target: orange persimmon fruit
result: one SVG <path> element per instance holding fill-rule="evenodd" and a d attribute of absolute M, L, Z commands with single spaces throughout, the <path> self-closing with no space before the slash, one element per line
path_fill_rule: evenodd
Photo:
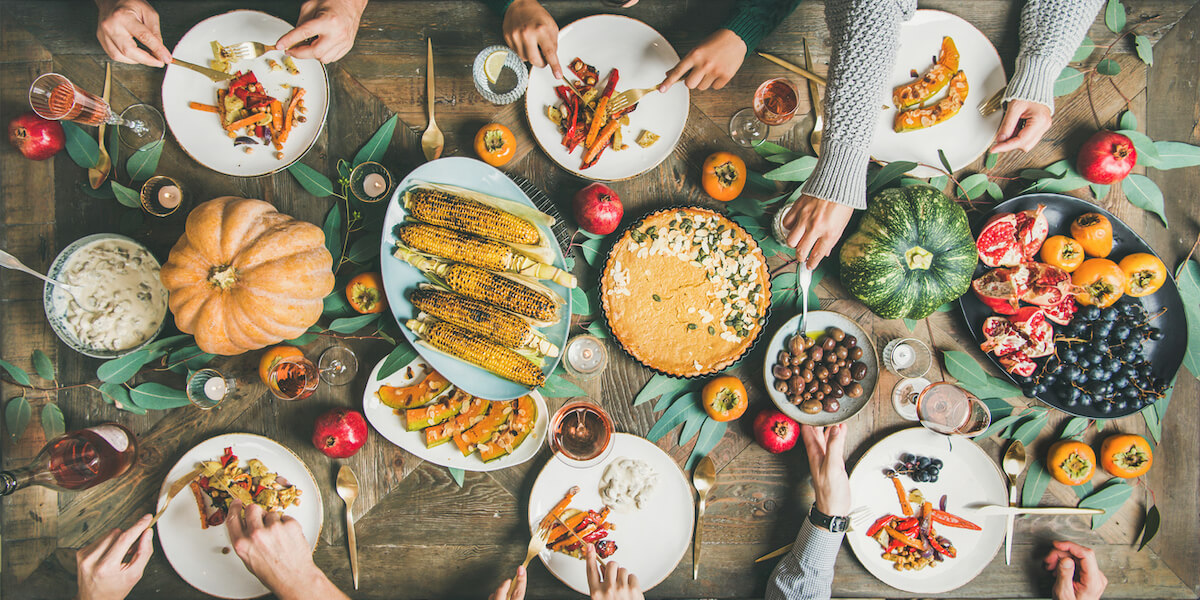
<path fill-rule="evenodd" d="M 1102 258 L 1092 258 L 1083 262 L 1080 266 L 1072 275 L 1072 283 L 1081 288 L 1075 299 L 1084 306 L 1093 305 L 1103 308 L 1112 305 L 1124 295 L 1126 286 L 1126 274 L 1117 264 L 1110 260 Z"/>
<path fill-rule="evenodd" d="M 1060 440 L 1050 447 L 1047 459 L 1047 467 L 1054 479 L 1065 485 L 1072 486 L 1084 484 L 1092 478 L 1095 472 L 1096 460 L 1095 454 L 1091 447 L 1081 441 L 1073 440 Z"/>
<path fill-rule="evenodd" d="M 1141 476 L 1148 472 L 1153 462 L 1153 454 L 1150 446 L 1146 439 L 1139 435 L 1133 434 L 1114 434 L 1105 439 L 1101 446 L 1100 459 L 1102 468 L 1113 476 L 1127 479 Z"/>
<path fill-rule="evenodd" d="M 347 299 L 353 309 L 359 313 L 363 314 L 380 313 L 387 307 L 387 301 L 383 289 L 383 283 L 379 272 L 367 272 L 359 275 L 350 280 L 345 289 Z"/>

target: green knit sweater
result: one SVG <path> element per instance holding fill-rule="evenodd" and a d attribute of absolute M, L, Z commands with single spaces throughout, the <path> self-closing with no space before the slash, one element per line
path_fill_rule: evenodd
<path fill-rule="evenodd" d="M 761 41 L 766 36 L 795 9 L 801 0 L 739 0 L 733 14 L 722 27 L 729 29 L 742 38 L 746 45 L 748 53 L 753 51 Z M 513 0 L 481 0 L 499 15 L 503 15 Z"/>

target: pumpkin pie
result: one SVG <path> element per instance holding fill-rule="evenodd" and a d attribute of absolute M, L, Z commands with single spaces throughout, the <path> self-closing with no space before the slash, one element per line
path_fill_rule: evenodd
<path fill-rule="evenodd" d="M 691 207 L 668 209 L 652 213 L 625 231 L 612 247 L 601 280 L 601 302 L 611 330 L 624 349 L 642 364 L 671 376 L 694 377 L 714 373 L 736 362 L 753 344 L 763 328 L 770 302 L 769 274 L 762 252 L 752 237 L 733 221 L 711 210 Z"/>

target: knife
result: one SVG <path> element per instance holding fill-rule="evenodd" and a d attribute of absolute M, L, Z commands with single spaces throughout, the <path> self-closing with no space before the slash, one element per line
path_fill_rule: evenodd
<path fill-rule="evenodd" d="M 1003 516 L 1011 516 L 1027 514 L 1070 515 L 1089 515 L 1104 514 L 1105 510 L 1101 509 L 1066 507 L 1043 507 L 1023 508 L 1015 506 L 985 505 L 977 507 L 967 507 L 971 509 L 977 510 L 979 514 L 990 516 L 998 515 Z"/>
<path fill-rule="evenodd" d="M 757 51 L 756 53 L 763 58 L 799 75 L 805 78 L 815 82 L 821 85 L 826 85 L 826 79 L 819 75 L 766 52 Z"/>
<path fill-rule="evenodd" d="M 581 546 L 581 550 L 590 543 L 582 539 L 562 518 L 560 514 L 555 514 L 555 518 L 559 524 L 563 525 L 574 539 Z M 600 558 L 597 553 L 597 560 L 599 567 L 603 570 L 605 566 L 605 561 Z"/>
<path fill-rule="evenodd" d="M 162 507 L 154 516 L 146 528 L 148 529 L 154 525 L 165 512 L 171 500 L 192 481 L 203 472 L 203 467 L 197 467 L 192 471 L 175 481 L 168 490 Z"/>

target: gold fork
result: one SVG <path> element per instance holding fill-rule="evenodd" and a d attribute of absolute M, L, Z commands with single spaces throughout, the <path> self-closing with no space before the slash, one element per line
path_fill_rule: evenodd
<path fill-rule="evenodd" d="M 265 45 L 259 42 L 249 41 L 222 47 L 222 56 L 226 58 L 234 58 L 238 60 L 249 60 L 257 58 L 268 52 L 276 49 L 275 45 Z"/>
<path fill-rule="evenodd" d="M 980 115 L 985 117 L 995 112 L 1001 108 L 1003 98 L 1006 88 L 1001 88 L 984 103 L 979 106 L 979 111 Z"/>
<path fill-rule="evenodd" d="M 627 90 L 610 98 L 608 105 L 608 113 L 611 114 L 622 110 L 640 101 L 646 94 L 657 91 L 657 87 L 641 89 L 633 89 Z"/>
<path fill-rule="evenodd" d="M 527 555 L 522 564 L 522 566 L 527 568 L 532 559 L 540 553 L 545 547 L 547 542 L 548 528 L 540 527 L 531 537 L 527 552 Z"/>
<path fill-rule="evenodd" d="M 147 526 L 147 529 L 153 526 L 165 512 L 171 501 L 178 493 L 188 486 L 188 484 L 203 472 L 203 467 L 197 467 L 192 471 L 175 481 L 170 487 L 166 495 L 166 499 L 162 507 L 154 516 L 151 521 Z"/>

